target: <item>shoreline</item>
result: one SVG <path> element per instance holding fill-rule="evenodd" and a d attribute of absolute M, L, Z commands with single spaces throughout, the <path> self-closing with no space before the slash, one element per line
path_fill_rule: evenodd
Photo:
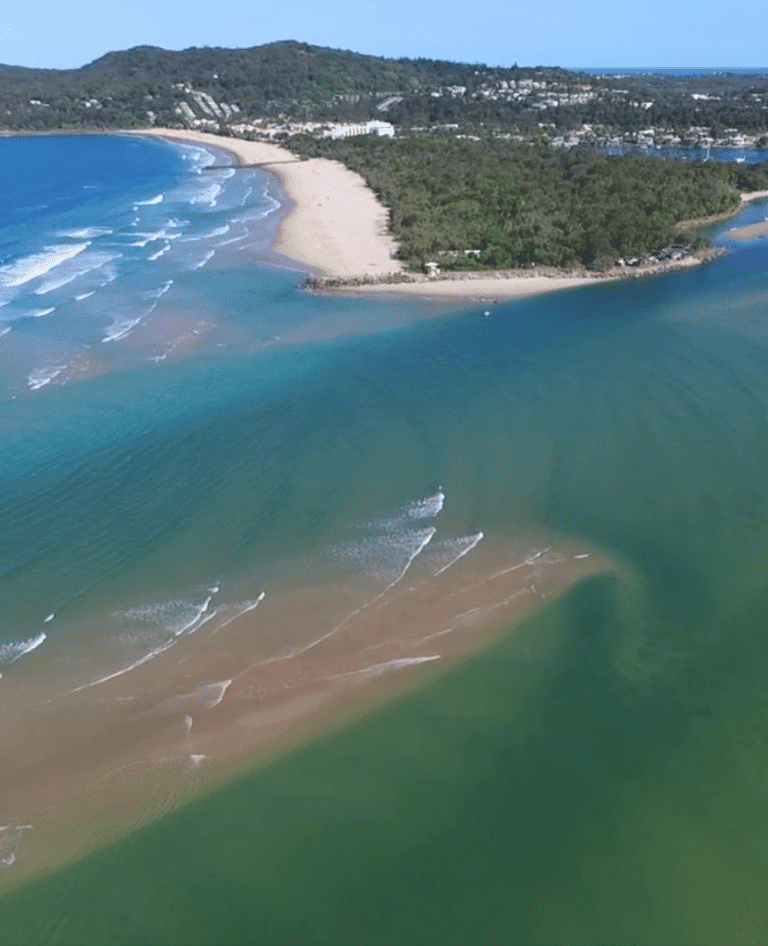
<path fill-rule="evenodd" d="M 378 278 L 403 271 L 403 264 L 393 258 L 398 245 L 388 232 L 388 213 L 361 177 L 337 162 L 322 158 L 302 159 L 280 145 L 226 137 L 210 133 L 160 128 L 120 131 L 124 134 L 159 137 L 169 141 L 213 146 L 230 152 L 240 166 L 262 168 L 279 178 L 292 205 L 281 222 L 273 251 L 299 264 L 305 270 L 322 277 L 340 279 L 367 276 Z"/>
<path fill-rule="evenodd" d="M 255 142 L 203 132 L 177 129 L 155 128 L 125 132 L 130 134 L 155 135 L 166 139 L 211 145 L 229 151 L 241 166 L 259 166 L 278 176 L 292 205 L 280 225 L 273 250 L 310 271 L 305 287 L 314 292 L 345 295 L 376 294 L 417 297 L 451 303 L 500 302 L 625 279 L 645 278 L 707 264 L 729 252 L 720 247 L 688 252 L 678 258 L 658 259 L 651 253 L 648 261 L 636 265 L 614 266 L 600 273 L 581 269 L 562 270 L 551 267 L 534 267 L 529 270 L 445 272 L 436 277 L 409 272 L 394 256 L 398 246 L 388 229 L 388 212 L 362 178 L 339 162 L 321 158 L 301 159 L 286 148 L 269 142 Z M 676 229 L 696 229 L 737 215 L 749 202 L 768 198 L 767 190 L 741 194 L 739 206 L 726 214 L 678 223 Z"/>
<path fill-rule="evenodd" d="M 445 272 L 436 277 L 413 273 L 401 274 L 393 278 L 336 280 L 332 279 L 308 279 L 306 285 L 312 291 L 331 294 L 384 293 L 471 302 L 498 302 L 558 291 L 623 280 L 646 278 L 705 264 L 728 253 L 723 247 L 687 253 L 679 259 L 646 263 L 635 266 L 615 266 L 606 271 L 594 272 L 584 270 L 566 271 L 544 267 L 535 267 L 529 270 L 498 270 L 466 272 Z"/>
<path fill-rule="evenodd" d="M 768 221 L 764 220 L 753 224 L 733 228 L 723 235 L 728 239 L 732 239 L 745 242 L 765 238 L 768 234 Z"/>
<path fill-rule="evenodd" d="M 302 159 L 286 148 L 270 142 L 251 141 L 195 130 L 152 127 L 141 129 L 90 131 L 3 132 L 5 137 L 39 134 L 118 134 L 160 138 L 168 141 L 211 146 L 229 152 L 240 167 L 260 167 L 278 177 L 291 204 L 281 222 L 272 249 L 275 254 L 296 265 L 309 276 L 304 287 L 312 291 L 333 294 L 382 294 L 417 297 L 451 303 L 500 302 L 624 279 L 649 277 L 708 263 L 728 252 L 721 248 L 692 252 L 676 259 L 658 259 L 647 253 L 648 261 L 597 272 L 580 269 L 562 270 L 550 267 L 503 271 L 445 272 L 433 277 L 407 271 L 403 263 L 394 258 L 398 246 L 388 227 L 388 212 L 362 178 L 341 163 L 323 158 Z M 734 217 L 750 202 L 768 198 L 767 190 L 741 194 L 740 206 L 724 214 L 677 223 L 677 230 L 696 229 Z"/>
<path fill-rule="evenodd" d="M 691 229 L 695 230 L 731 219 L 736 216 L 751 202 L 768 199 L 768 190 L 762 190 L 751 192 L 742 192 L 740 195 L 740 204 L 733 210 L 700 218 L 682 221 L 675 224 L 675 228 L 680 231 Z"/>
<path fill-rule="evenodd" d="M 230 152 L 241 167 L 260 167 L 279 178 L 292 205 L 280 225 L 272 251 L 299 265 L 309 276 L 305 286 L 312 291 L 333 294 L 382 294 L 420 297 L 436 301 L 462 303 L 512 300 L 623 279 L 646 277 L 708 263 L 727 251 L 715 249 L 690 253 L 677 260 L 656 260 L 635 266 L 615 267 L 603 272 L 536 267 L 530 270 L 449 272 L 432 277 L 407 271 L 404 265 L 393 258 L 398 245 L 388 231 L 388 212 L 362 178 L 337 161 L 321 158 L 302 159 L 278 144 L 225 137 L 207 132 L 162 128 L 117 132 L 213 146 Z M 742 208 L 747 199 L 760 199 L 761 193 L 742 197 Z"/>

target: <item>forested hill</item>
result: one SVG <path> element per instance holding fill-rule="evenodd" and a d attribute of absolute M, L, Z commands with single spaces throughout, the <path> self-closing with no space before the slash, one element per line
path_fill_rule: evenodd
<path fill-rule="evenodd" d="M 553 67 L 502 67 L 424 59 L 391 59 L 285 40 L 247 49 L 198 48 L 172 52 L 148 45 L 111 53 L 72 71 L 0 66 L 0 130 L 101 129 L 155 125 L 202 128 L 227 134 L 251 136 L 264 133 L 264 121 L 283 125 L 287 135 L 296 123 L 384 120 L 400 131 L 435 129 L 444 126 L 544 135 L 554 144 L 615 144 L 747 147 L 768 145 L 768 78 L 765 74 L 689 76 L 651 75 L 585 75 Z M 737 140 L 738 133 L 746 133 L 750 140 Z"/>
<path fill-rule="evenodd" d="M 436 98 L 471 98 L 482 85 L 535 78 L 561 82 L 578 82 L 578 76 L 559 69 L 498 68 L 425 59 L 390 59 L 287 41 L 247 49 L 195 48 L 175 52 L 147 45 L 110 53 L 81 68 L 70 70 L 46 70 L 0 65 L 0 127 L 14 129 L 143 127 L 149 124 L 168 125 L 187 124 L 199 119 L 227 124 L 249 118 L 286 113 L 298 118 L 329 118 L 352 120 L 371 117 L 390 118 L 386 112 L 407 97 Z"/>

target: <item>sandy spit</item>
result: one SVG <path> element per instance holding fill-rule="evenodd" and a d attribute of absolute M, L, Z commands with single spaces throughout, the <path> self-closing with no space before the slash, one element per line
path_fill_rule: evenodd
<path fill-rule="evenodd" d="M 768 221 L 762 221 L 757 223 L 737 228 L 733 228 L 724 235 L 728 238 L 743 241 L 749 241 L 765 237 L 768 233 Z"/>
<path fill-rule="evenodd" d="M 330 291 L 354 294 L 363 293 L 390 293 L 446 300 L 499 301 L 537 295 L 549 292 L 595 284 L 598 280 L 588 276 L 544 275 L 499 276 L 490 273 L 487 277 L 465 279 L 442 278 L 419 281 L 388 284 L 383 283 L 335 289 Z M 620 278 L 612 276 L 599 281 Z"/>
<path fill-rule="evenodd" d="M 319 158 L 302 160 L 284 147 L 268 142 L 253 142 L 203 132 L 155 127 L 130 133 L 158 135 L 168 139 L 211 145 L 231 151 L 242 165 L 257 165 L 279 176 L 293 205 L 281 225 L 274 249 L 318 277 L 345 280 L 372 279 L 369 284 L 325 287 L 325 291 L 352 293 L 395 293 L 448 301 L 499 301 L 592 285 L 596 277 L 605 280 L 652 275 L 707 262 L 713 255 L 696 253 L 673 263 L 654 264 L 628 269 L 616 268 L 600 275 L 565 272 L 491 274 L 471 278 L 412 279 L 394 256 L 398 245 L 388 230 L 388 212 L 360 176 L 338 162 Z M 681 222 L 677 228 L 696 227 L 735 215 L 736 211 L 705 220 Z M 741 205 L 768 197 L 768 190 L 741 194 Z M 401 274 L 401 282 L 381 278 Z"/>
<path fill-rule="evenodd" d="M 168 139 L 211 145 L 229 150 L 242 165 L 258 165 L 279 176 L 294 206 L 282 223 L 274 249 L 319 276 L 338 279 L 375 278 L 404 272 L 403 264 L 393 258 L 398 245 L 388 230 L 388 213 L 361 177 L 339 162 L 323 159 L 302 160 L 287 149 L 272 143 L 247 141 L 204 132 L 159 128 L 151 128 L 134 133 L 158 135 Z M 356 286 L 342 291 L 404 294 L 448 300 L 498 300 L 511 299 L 591 284 L 592 280 L 580 276 L 551 274 L 504 278 L 496 276 L 468 281 L 449 280 Z"/>
<path fill-rule="evenodd" d="M 758 190 L 760 191 L 747 192 L 741 193 L 741 199 L 742 203 L 747 203 L 768 198 L 768 190 Z"/>

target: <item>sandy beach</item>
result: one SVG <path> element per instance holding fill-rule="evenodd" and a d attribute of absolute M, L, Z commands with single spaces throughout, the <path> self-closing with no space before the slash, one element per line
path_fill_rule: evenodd
<path fill-rule="evenodd" d="M 388 213 L 361 177 L 337 162 L 324 159 L 302 160 L 288 150 L 273 143 L 247 141 L 201 132 L 154 128 L 139 133 L 159 135 L 168 139 L 214 145 L 231 151 L 241 164 L 261 166 L 278 176 L 294 206 L 283 220 L 274 249 L 278 252 L 319 275 L 336 278 L 368 276 L 377 277 L 402 271 L 403 265 L 393 257 L 398 245 L 388 232 Z"/>
<path fill-rule="evenodd" d="M 746 193 L 742 193 L 741 198 L 742 203 L 749 203 L 755 201 L 766 199 L 768 198 L 768 190 L 760 190 Z"/>
<path fill-rule="evenodd" d="M 492 273 L 467 278 L 465 274 L 458 278 L 447 278 L 425 279 L 411 282 L 383 283 L 334 288 L 335 292 L 373 294 L 390 293 L 436 299 L 472 302 L 492 301 L 496 302 L 594 284 L 598 277 L 555 275 L 532 275 L 524 273 L 517 275 L 499 275 Z M 601 277 L 601 281 L 620 277 Z"/>

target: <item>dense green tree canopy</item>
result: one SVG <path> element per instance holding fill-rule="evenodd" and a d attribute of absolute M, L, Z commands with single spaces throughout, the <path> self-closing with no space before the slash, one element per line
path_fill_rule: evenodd
<path fill-rule="evenodd" d="M 292 147 L 304 154 L 336 158 L 363 176 L 389 208 L 392 232 L 400 242 L 400 257 L 417 266 L 439 257 L 444 267 L 514 268 L 533 264 L 554 266 L 599 265 L 667 246 L 680 238 L 674 223 L 734 210 L 739 204 L 739 191 L 768 187 L 768 171 L 764 166 L 728 165 L 662 160 L 646 157 L 612 157 L 592 152 L 556 151 L 542 143 L 512 142 L 495 139 L 476 140 L 446 136 L 386 140 L 358 137 L 337 141 L 294 138 Z"/>

